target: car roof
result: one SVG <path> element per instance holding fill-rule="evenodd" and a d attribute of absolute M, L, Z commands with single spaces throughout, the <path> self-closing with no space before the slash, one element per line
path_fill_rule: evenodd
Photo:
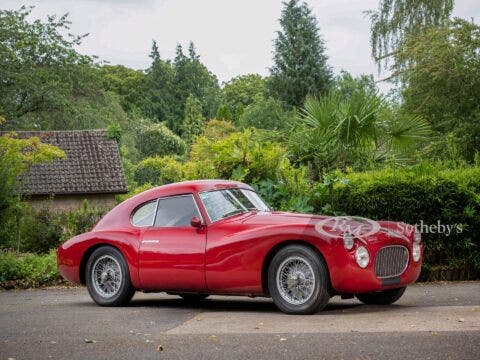
<path fill-rule="evenodd" d="M 240 188 L 252 190 L 254 189 L 246 184 L 238 181 L 220 180 L 196 180 L 192 181 L 187 181 L 169 184 L 153 188 L 140 193 L 124 201 L 113 209 L 103 217 L 95 227 L 94 230 L 101 230 L 106 228 L 130 226 L 130 214 L 135 208 L 144 203 L 151 200 L 162 197 L 178 195 L 231 188 Z"/>
<path fill-rule="evenodd" d="M 160 186 L 153 188 L 142 193 L 148 197 L 156 197 L 169 196 L 179 194 L 216 190 L 235 187 L 249 189 L 253 190 L 250 186 L 244 183 L 236 181 L 226 180 L 193 180 L 191 181 L 186 181 L 174 183 L 169 184 Z"/>

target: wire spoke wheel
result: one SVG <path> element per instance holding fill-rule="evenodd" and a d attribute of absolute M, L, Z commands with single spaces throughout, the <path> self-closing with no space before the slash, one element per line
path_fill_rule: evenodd
<path fill-rule="evenodd" d="M 313 295 L 315 288 L 315 275 L 312 267 L 307 260 L 299 256 L 292 256 L 286 258 L 280 265 L 278 268 L 276 279 L 278 290 L 282 298 L 290 304 L 295 305 L 301 305 L 307 302 Z"/>
<path fill-rule="evenodd" d="M 96 260 L 93 266 L 93 270 L 91 273 L 92 279 L 92 283 L 96 292 L 101 296 L 105 298 L 109 298 L 117 294 L 122 284 L 122 271 L 119 262 L 113 257 L 109 255 L 103 255 Z"/>

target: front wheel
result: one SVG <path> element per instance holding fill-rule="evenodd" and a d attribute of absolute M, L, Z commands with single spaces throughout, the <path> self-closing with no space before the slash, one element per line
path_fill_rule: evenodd
<path fill-rule="evenodd" d="M 128 304 L 135 292 L 130 280 L 129 270 L 125 260 L 121 252 L 115 248 L 108 246 L 104 246 L 95 250 L 91 255 L 88 260 L 86 268 L 86 284 L 91 298 L 98 304 L 102 306 L 120 306 Z"/>
<path fill-rule="evenodd" d="M 387 290 L 383 291 L 368 293 L 360 294 L 356 294 L 357 299 L 361 301 L 362 303 L 370 305 L 388 305 L 392 304 L 400 299 L 404 293 L 407 287 L 402 287 L 400 288 Z"/>
<path fill-rule="evenodd" d="M 268 288 L 274 302 L 281 311 L 291 314 L 310 314 L 322 310 L 327 304 L 330 298 L 329 290 L 329 280 L 327 268 L 322 258 L 313 250 L 306 246 L 292 245 L 280 250 L 273 258 L 268 270 Z"/>

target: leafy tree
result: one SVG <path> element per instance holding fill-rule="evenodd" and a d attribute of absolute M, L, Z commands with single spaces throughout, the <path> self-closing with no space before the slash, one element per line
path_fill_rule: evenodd
<path fill-rule="evenodd" d="M 394 68 L 396 72 L 406 86 L 403 91 L 404 111 L 420 115 L 427 119 L 432 125 L 433 129 L 444 135 L 439 143 L 439 155 L 443 157 L 445 146 L 445 134 L 451 132 L 460 151 L 462 157 L 472 162 L 476 151 L 480 150 L 480 58 L 479 54 L 480 44 L 480 26 L 462 19 L 456 19 L 443 26 L 439 27 L 431 27 L 421 34 L 412 34 L 405 40 L 403 48 L 398 52 L 397 57 L 407 66 Z"/>
<path fill-rule="evenodd" d="M 182 126 L 182 134 L 187 143 L 191 144 L 195 138 L 203 132 L 205 124 L 205 119 L 202 113 L 202 106 L 199 100 L 192 95 L 191 95 L 186 99 L 185 109 L 185 113 L 184 120 Z"/>
<path fill-rule="evenodd" d="M 293 121 L 294 115 L 293 111 L 286 111 L 283 109 L 280 101 L 270 97 L 266 99 L 262 99 L 248 106 L 243 112 L 238 121 L 238 126 L 242 128 L 254 127 L 258 129 L 267 129 L 271 130 L 284 128 Z"/>
<path fill-rule="evenodd" d="M 224 103 L 218 107 L 216 115 L 216 118 L 220 120 L 226 120 L 230 121 L 233 118 L 232 113 L 230 110 L 230 106 L 228 104 Z"/>
<path fill-rule="evenodd" d="M 114 112 L 116 99 L 105 95 L 102 88 L 100 78 L 92 57 L 79 54 L 75 49 L 85 36 L 62 35 L 69 34 L 69 22 L 66 14 L 61 17 L 49 16 L 46 22 L 38 20 L 31 22 L 27 20 L 32 8 L 23 7 L 18 10 L 0 10 L 0 80 L 2 84 L 0 88 L 0 111 L 9 121 L 5 126 L 9 128 L 26 128 L 65 129 L 103 126 L 111 121 L 108 112 Z M 91 110 L 96 113 L 91 115 Z"/>
<path fill-rule="evenodd" d="M 382 63 L 387 64 L 389 57 L 393 57 L 396 63 L 399 59 L 396 55 L 398 50 L 401 50 L 404 39 L 410 34 L 419 34 L 424 32 L 431 26 L 438 26 L 443 24 L 448 20 L 453 8 L 454 0 L 380 0 L 378 11 L 368 11 L 371 21 L 371 35 L 372 55 L 380 67 Z"/>
<path fill-rule="evenodd" d="M 337 76 L 333 84 L 333 88 L 337 90 L 342 96 L 347 97 L 351 96 L 354 92 L 358 91 L 366 93 L 375 93 L 378 91 L 374 79 L 372 75 L 361 75 L 358 77 L 354 77 L 349 73 L 345 71 L 341 71 L 340 75 Z"/>
<path fill-rule="evenodd" d="M 265 91 L 265 81 L 259 74 L 249 74 L 236 77 L 226 83 L 223 90 L 225 96 L 225 100 L 234 116 L 230 119 L 235 121 L 239 119 L 242 113 L 244 108 L 263 98 Z"/>
<path fill-rule="evenodd" d="M 23 139 L 17 138 L 15 133 L 7 133 L 0 136 L 0 217 L 2 220 L 2 228 L 0 231 L 0 244 L 8 243 L 14 235 L 10 226 L 15 225 L 15 219 L 18 215 L 22 207 L 22 204 L 19 197 L 19 191 L 21 184 L 21 175 L 27 171 L 30 166 L 37 163 L 46 162 L 59 158 L 65 158 L 65 153 L 57 147 L 47 144 L 42 143 L 38 137 Z"/>
<path fill-rule="evenodd" d="M 152 124 L 148 123 L 143 123 L 138 127 L 137 140 L 137 147 L 143 157 L 156 156 L 162 156 L 175 154 L 180 155 L 184 154 L 186 150 L 186 144 L 181 138 L 174 133 L 163 123 L 156 123 Z"/>
<path fill-rule="evenodd" d="M 314 95 L 324 92 L 329 88 L 332 76 L 331 70 L 327 64 L 327 58 L 323 41 L 320 37 L 317 22 L 306 3 L 301 3 L 297 0 L 291 0 L 285 2 L 280 21 L 282 30 L 277 32 L 277 37 L 274 43 L 274 64 L 270 71 L 269 89 L 288 106 L 301 106 L 308 95 Z"/>
<path fill-rule="evenodd" d="M 134 111 L 141 105 L 143 98 L 140 88 L 141 84 L 145 81 L 145 73 L 139 70 L 134 70 L 121 65 L 109 66 L 110 65 L 105 65 L 100 68 L 100 73 L 102 77 L 102 85 L 105 90 L 110 91 L 118 95 L 123 109 L 127 112 Z"/>
<path fill-rule="evenodd" d="M 173 93 L 175 97 L 175 106 L 172 110 L 177 121 L 171 128 L 178 133 L 181 128 L 181 120 L 184 117 L 186 100 L 191 95 L 195 96 L 200 102 L 202 106 L 204 116 L 208 118 L 214 117 L 218 106 L 218 99 L 220 90 L 216 76 L 211 73 L 200 61 L 199 57 L 196 53 L 193 43 L 190 43 L 188 56 L 184 55 L 181 44 L 177 45 L 176 54 L 173 64 L 174 69 L 173 88 Z"/>

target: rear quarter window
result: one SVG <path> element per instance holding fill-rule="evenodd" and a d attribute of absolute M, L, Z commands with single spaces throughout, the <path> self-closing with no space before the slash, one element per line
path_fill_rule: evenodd
<path fill-rule="evenodd" d="M 142 205 L 141 205 L 134 210 L 131 217 L 131 221 L 132 225 L 140 227 L 152 226 L 154 221 L 155 213 L 157 205 L 157 200 L 151 201 Z"/>

